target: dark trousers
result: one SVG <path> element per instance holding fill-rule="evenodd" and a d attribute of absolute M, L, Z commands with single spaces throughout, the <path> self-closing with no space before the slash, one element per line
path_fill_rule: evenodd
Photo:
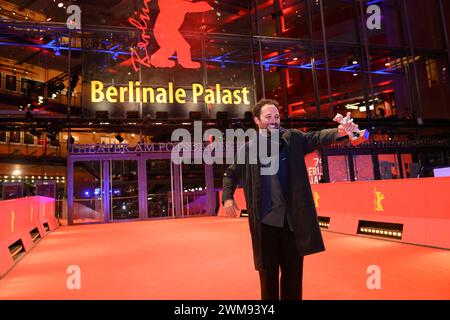
<path fill-rule="evenodd" d="M 267 300 L 299 300 L 303 299 L 302 298 L 303 256 L 299 256 L 293 233 L 289 229 L 286 221 L 283 228 L 274 227 L 262 224 L 262 249 L 264 269 L 259 271 L 261 288 L 261 300 Z M 281 280 L 280 277 L 280 270 L 281 272 Z M 280 295 L 280 288 L 281 290 L 281 298 Z"/>

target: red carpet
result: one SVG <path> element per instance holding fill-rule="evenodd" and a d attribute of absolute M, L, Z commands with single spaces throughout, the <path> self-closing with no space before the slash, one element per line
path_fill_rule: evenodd
<path fill-rule="evenodd" d="M 247 220 L 209 217 L 185 219 L 149 221 L 61 227 L 44 238 L 30 253 L 26 254 L 8 274 L 0 280 L 0 299 L 227 299 L 259 299 L 258 273 L 254 269 Z M 327 251 L 305 258 L 304 299 L 450 299 L 450 251 L 374 239 L 337 234 L 323 231 Z M 69 265 L 78 265 L 81 269 L 81 290 L 68 290 L 65 282 L 69 276 L 66 272 Z M 366 283 L 369 275 L 365 272 L 370 264 L 381 267 L 381 289 L 368 290 Z"/>

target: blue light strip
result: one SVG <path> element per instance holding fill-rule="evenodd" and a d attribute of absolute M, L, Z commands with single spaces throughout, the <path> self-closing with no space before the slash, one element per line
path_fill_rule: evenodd
<path fill-rule="evenodd" d="M 267 63 L 273 61 L 280 58 L 280 56 L 285 56 L 293 52 L 285 53 L 284 54 L 273 57 L 263 61 L 262 63 L 258 62 L 253 63 L 256 65 L 260 65 L 261 64 L 265 67 L 279 67 L 291 69 L 306 69 L 311 70 L 312 68 L 311 64 L 297 65 L 278 64 L 274 63 Z M 68 52 L 69 48 L 64 46 L 57 46 L 52 43 L 56 40 L 52 40 L 47 44 L 25 44 L 6 42 L 0 42 L 0 46 L 18 46 L 22 47 L 25 46 L 37 48 L 53 50 L 53 51 L 64 50 Z M 127 56 L 131 55 L 130 52 L 124 51 L 109 50 L 97 49 L 84 49 L 71 47 L 70 51 L 81 51 L 83 50 L 91 52 L 99 53 L 110 54 L 114 56 L 123 55 Z M 207 62 L 231 64 L 244 64 L 248 65 L 252 62 L 245 62 L 232 60 L 228 59 L 224 60 L 218 60 L 219 57 L 212 58 L 204 59 L 203 60 Z M 327 69 L 330 71 L 345 72 L 349 72 L 353 73 L 356 71 L 350 69 L 347 67 L 335 69 L 331 68 Z M 371 71 L 370 74 L 377 74 L 386 75 L 393 74 L 395 73 L 385 71 L 386 69 L 375 71 Z M 316 66 L 316 70 L 326 70 L 326 68 L 321 68 Z M 193 60 L 202 61 L 202 59 L 195 59 Z M 353 67 L 358 65 L 353 65 L 349 67 Z M 173 55 L 172 58 L 176 58 Z M 220 57 L 226 56 L 224 55 Z"/>

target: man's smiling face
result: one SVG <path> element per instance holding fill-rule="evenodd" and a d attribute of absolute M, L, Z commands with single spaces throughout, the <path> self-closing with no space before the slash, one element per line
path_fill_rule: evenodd
<path fill-rule="evenodd" d="M 261 109 L 260 115 L 258 119 L 258 117 L 254 117 L 254 120 L 257 125 L 259 129 L 266 129 L 270 132 L 272 130 L 276 130 L 280 129 L 280 118 L 278 109 L 276 106 L 269 104 L 265 104 Z"/>

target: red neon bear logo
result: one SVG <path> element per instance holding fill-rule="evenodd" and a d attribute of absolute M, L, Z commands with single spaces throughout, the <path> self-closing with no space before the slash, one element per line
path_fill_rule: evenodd
<path fill-rule="evenodd" d="M 148 4 L 152 0 L 144 0 L 144 7 L 139 15 L 140 21 L 130 18 L 129 22 L 141 31 L 141 40 L 138 44 L 138 48 L 141 48 L 145 52 L 142 58 L 136 50 L 132 50 L 131 55 L 133 66 L 135 71 L 139 71 L 139 65 L 170 68 L 175 66 L 175 62 L 169 59 L 176 51 L 178 63 L 185 68 L 200 68 L 200 63 L 192 61 L 190 49 L 191 47 L 181 34 L 179 30 L 187 13 L 202 12 L 209 11 L 213 9 L 207 2 L 192 2 L 188 0 L 158 0 L 159 14 L 156 19 L 153 30 L 154 36 L 160 48 L 150 57 L 147 50 L 148 44 L 150 37 L 146 32 L 150 20 Z"/>

